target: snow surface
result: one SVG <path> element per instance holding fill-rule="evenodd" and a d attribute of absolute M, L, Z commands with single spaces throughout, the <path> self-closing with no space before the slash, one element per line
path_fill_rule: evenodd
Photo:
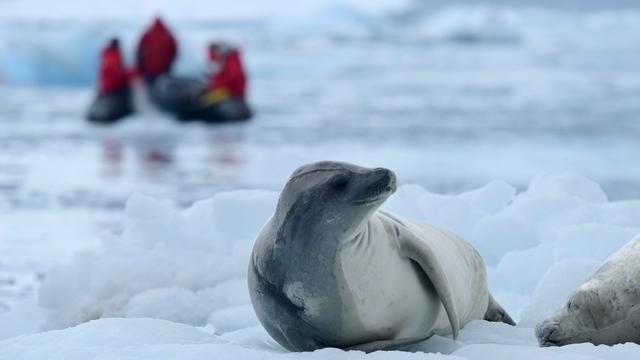
<path fill-rule="evenodd" d="M 289 354 L 272 340 L 261 327 L 251 307 L 246 286 L 246 271 L 253 238 L 275 207 L 278 192 L 259 190 L 223 192 L 183 210 L 143 195 L 135 195 L 127 201 L 125 230 L 121 237 L 105 240 L 101 246 L 75 255 L 70 263 L 56 267 L 48 273 L 38 292 L 40 317 L 5 316 L 1 328 L 5 337 L 25 332 L 25 322 L 42 323 L 43 329 L 59 329 L 0 341 L 0 359 L 40 359 L 45 354 L 52 359 L 123 358 L 140 359 L 156 357 L 190 359 L 206 355 L 218 358 L 425 358 L 423 352 L 452 355 L 448 358 L 489 359 L 529 358 L 568 359 L 632 359 L 640 356 L 640 345 L 628 344 L 611 347 L 582 344 L 558 348 L 538 348 L 532 327 L 555 310 L 572 290 L 589 276 L 602 261 L 640 232 L 640 201 L 609 202 L 598 184 L 576 174 L 541 174 L 532 179 L 527 190 L 519 193 L 509 183 L 494 181 L 481 188 L 456 195 L 434 194 L 417 185 L 403 185 L 382 207 L 403 216 L 418 218 L 455 230 L 472 242 L 486 259 L 491 292 L 519 322 L 518 328 L 476 320 L 464 328 L 457 343 L 447 337 L 436 336 L 411 348 L 409 352 L 365 354 L 328 349 L 306 354 Z M 8 313 L 25 311 L 17 308 Z"/>
<path fill-rule="evenodd" d="M 198 328 L 158 319 L 106 319 L 87 323 L 69 329 L 47 332 L 31 336 L 14 338 L 0 343 L 0 356 L 4 359 L 50 359 L 54 360 L 117 359 L 212 359 L 415 359 L 437 360 L 444 359 L 552 359 L 575 360 L 609 359 L 624 360 L 637 358 L 638 350 L 636 344 L 627 344 L 610 347 L 582 344 L 553 349 L 536 347 L 528 331 L 497 324 L 482 322 L 473 322 L 461 331 L 457 344 L 449 339 L 437 337 L 423 344 L 438 349 L 444 353 L 422 353 L 418 347 L 411 352 L 379 352 L 368 354 L 354 351 L 346 352 L 336 349 L 324 349 L 309 353 L 288 353 L 278 346 L 261 328 L 249 328 L 221 335 L 213 334 L 210 328 Z"/>

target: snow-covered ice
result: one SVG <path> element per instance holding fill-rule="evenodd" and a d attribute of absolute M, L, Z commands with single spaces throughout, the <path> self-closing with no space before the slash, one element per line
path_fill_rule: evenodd
<path fill-rule="evenodd" d="M 135 195 L 127 201 L 125 229 L 121 237 L 105 240 L 99 247 L 76 254 L 69 263 L 57 266 L 48 273 L 37 295 L 42 316 L 5 318 L 3 326 L 6 338 L 13 324 L 22 324 L 15 329 L 17 334 L 24 331 L 24 323 L 31 321 L 50 331 L 0 341 L 0 359 L 37 359 L 48 353 L 66 359 L 99 357 L 145 359 L 163 354 L 168 358 L 190 359 L 208 354 L 217 358 L 249 357 L 280 358 L 362 358 L 425 358 L 421 352 L 446 354 L 454 358 L 482 359 L 537 358 L 587 359 L 591 358 L 632 359 L 640 355 L 640 346 L 629 344 L 611 347 L 583 344 L 557 348 L 538 348 L 532 327 L 547 316 L 612 253 L 640 231 L 640 201 L 610 202 L 598 184 L 577 174 L 563 173 L 536 176 L 525 191 L 518 192 L 506 182 L 492 182 L 481 188 L 456 195 L 438 195 L 415 185 L 402 185 L 382 208 L 404 216 L 416 217 L 456 230 L 475 245 L 487 260 L 490 289 L 520 323 L 518 327 L 476 321 L 464 328 L 458 341 L 437 336 L 411 347 L 410 351 L 372 354 L 348 353 L 333 349 L 307 354 L 290 355 L 272 340 L 261 327 L 250 305 L 245 279 L 250 249 L 255 235 L 274 209 L 278 192 L 253 190 L 223 192 L 183 210 L 178 210 L 164 202 L 142 195 Z"/>
<path fill-rule="evenodd" d="M 208 358 L 223 359 L 380 359 L 425 359 L 429 360 L 486 359 L 556 359 L 571 360 L 604 359 L 629 360 L 637 358 L 637 345 L 628 344 L 611 347 L 596 347 L 584 344 L 567 346 L 559 349 L 537 348 L 528 332 L 516 328 L 510 329 L 505 325 L 476 322 L 469 324 L 462 332 L 457 344 L 448 339 L 438 338 L 428 341 L 445 353 L 422 353 L 418 347 L 412 352 L 379 352 L 368 354 L 353 351 L 347 352 L 335 349 L 324 349 L 309 353 L 287 353 L 269 338 L 264 330 L 253 328 L 217 336 L 207 328 L 197 328 L 163 320 L 162 319 L 108 319 L 90 322 L 65 330 L 52 331 L 31 336 L 12 339 L 1 343 L 0 355 L 8 359 L 38 359 L 45 358 L 54 360 L 115 359 L 151 359 L 155 358 L 184 360 Z"/>

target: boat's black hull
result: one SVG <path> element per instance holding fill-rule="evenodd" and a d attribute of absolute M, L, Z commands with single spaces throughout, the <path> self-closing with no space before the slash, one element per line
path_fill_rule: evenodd
<path fill-rule="evenodd" d="M 103 124 L 109 124 L 117 122 L 133 112 L 133 106 L 131 92 L 129 88 L 124 89 L 109 93 L 99 93 L 94 101 L 91 105 L 87 114 L 87 119 L 91 122 Z"/>
<path fill-rule="evenodd" d="M 253 114 L 246 102 L 243 98 L 233 97 L 205 106 L 201 103 L 201 99 L 207 90 L 207 83 L 196 78 L 178 77 L 164 75 L 152 81 L 148 82 L 150 96 L 153 103 L 160 108 L 175 115 L 181 121 L 202 121 L 206 123 L 217 123 L 243 121 L 250 119 Z"/>

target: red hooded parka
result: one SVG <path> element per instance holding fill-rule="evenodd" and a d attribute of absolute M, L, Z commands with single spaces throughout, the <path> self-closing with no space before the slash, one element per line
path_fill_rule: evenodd
<path fill-rule="evenodd" d="M 118 42 L 114 40 L 106 47 L 102 50 L 101 58 L 99 80 L 99 89 L 101 93 L 109 93 L 126 88 L 129 84 L 128 73 L 122 58 Z"/>
<path fill-rule="evenodd" d="M 153 77 L 169 71 L 177 55 L 177 44 L 175 38 L 164 24 L 161 19 L 157 18 L 152 26 L 143 35 L 139 43 L 137 55 L 137 60 L 138 64 L 137 69 L 140 74 L 144 77 Z"/>
<path fill-rule="evenodd" d="M 241 59 L 240 51 L 234 47 L 226 54 L 221 54 L 215 49 L 210 49 L 210 61 L 221 61 L 220 68 L 219 70 L 212 73 L 210 81 L 210 89 L 214 90 L 222 88 L 226 88 L 233 97 L 244 97 L 246 90 L 246 77 Z"/>

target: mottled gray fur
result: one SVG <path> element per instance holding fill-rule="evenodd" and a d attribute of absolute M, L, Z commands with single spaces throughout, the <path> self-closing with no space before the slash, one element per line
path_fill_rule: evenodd
<path fill-rule="evenodd" d="M 634 239 L 613 255 L 582 285 L 572 293 L 566 303 L 549 318 L 537 325 L 536 330 L 536 335 L 541 346 L 561 346 L 569 344 L 587 342 L 595 344 L 602 344 L 611 345 L 628 342 L 640 343 L 640 236 Z"/>

